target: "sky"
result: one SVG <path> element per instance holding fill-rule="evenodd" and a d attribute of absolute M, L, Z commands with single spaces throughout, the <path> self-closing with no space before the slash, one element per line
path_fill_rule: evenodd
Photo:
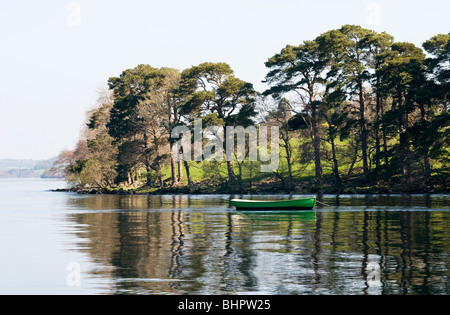
<path fill-rule="evenodd" d="M 262 82 L 267 72 L 264 62 L 287 45 L 297 45 L 306 40 L 311 40 L 326 31 L 339 28 L 345 24 L 354 24 L 380 32 L 384 31 L 394 36 L 395 40 L 414 43 L 419 46 L 434 35 L 450 32 L 450 1 L 446 0 L 269 0 L 171 0 L 159 1 L 129 0 L 125 1 L 109 0 L 21 0 L 0 2 L 0 158 L 29 159 L 48 159 L 56 156 L 63 150 L 74 148 L 85 122 L 86 111 L 95 105 L 98 87 L 106 86 L 108 78 L 119 76 L 122 71 L 144 63 L 156 67 L 170 67 L 182 70 L 206 61 L 229 63 L 238 78 L 254 84 L 256 90 L 262 92 L 265 86 Z"/>

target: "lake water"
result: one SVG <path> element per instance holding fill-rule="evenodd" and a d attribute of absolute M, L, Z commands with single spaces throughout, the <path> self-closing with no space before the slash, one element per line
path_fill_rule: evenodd
<path fill-rule="evenodd" d="M 0 179 L 0 294 L 262 294 L 281 295 L 306 294 L 450 294 L 450 195 L 376 196 L 326 195 L 318 197 L 321 202 L 314 211 L 298 212 L 270 212 L 252 213 L 235 211 L 229 204 L 230 198 L 247 196 L 213 195 L 167 195 L 163 196 L 115 195 L 83 195 L 49 190 L 66 187 L 63 181 L 31 179 Z M 295 196 L 263 196 L 260 198 L 282 198 L 299 197 Z"/>

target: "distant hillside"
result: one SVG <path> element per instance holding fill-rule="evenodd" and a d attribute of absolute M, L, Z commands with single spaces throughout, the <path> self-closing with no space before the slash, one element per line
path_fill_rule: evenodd
<path fill-rule="evenodd" d="M 28 159 L 0 159 L 0 171 L 3 171 L 15 169 L 33 169 L 36 164 L 40 162 L 40 161 Z"/>
<path fill-rule="evenodd" d="M 56 158 L 50 158 L 52 159 L 43 160 L 21 159 L 0 159 L 0 178 L 40 178 L 43 174 L 47 174 L 47 170 L 51 168 Z"/>

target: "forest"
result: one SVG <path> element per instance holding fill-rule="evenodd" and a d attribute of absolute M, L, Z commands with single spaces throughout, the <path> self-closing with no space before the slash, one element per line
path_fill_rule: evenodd
<path fill-rule="evenodd" d="M 203 193 L 268 193 L 281 192 L 312 193 L 405 193 L 448 192 L 449 188 L 450 94 L 450 34 L 438 34 L 423 43 L 421 48 L 406 42 L 396 42 L 391 35 L 366 29 L 356 25 L 345 25 L 340 28 L 328 31 L 297 46 L 287 45 L 265 61 L 266 76 L 260 80 L 268 85 L 266 91 L 256 91 L 252 83 L 237 78 L 232 68 L 226 63 L 205 62 L 180 71 L 169 67 L 157 68 L 144 64 L 125 70 L 117 77 L 108 78 L 107 88 L 99 89 L 97 104 L 86 114 L 86 123 L 75 149 L 62 151 L 54 166 L 54 170 L 64 170 L 67 181 L 78 191 L 127 193 L 157 193 L 170 192 Z M 203 128 L 210 126 L 256 126 L 279 126 L 279 168 L 272 172 L 260 172 L 259 161 L 175 160 L 171 154 L 175 142 L 170 133 L 178 126 L 192 127 L 196 119 L 201 119 Z"/>

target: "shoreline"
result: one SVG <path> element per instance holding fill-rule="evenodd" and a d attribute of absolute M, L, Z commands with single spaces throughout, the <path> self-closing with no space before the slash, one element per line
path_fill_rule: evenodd
<path fill-rule="evenodd" d="M 372 186 L 360 187 L 350 186 L 319 185 L 315 185 L 308 187 L 298 185 L 291 189 L 287 189 L 274 185 L 267 184 L 265 185 L 260 185 L 250 188 L 229 187 L 226 185 L 210 186 L 196 185 L 191 186 L 183 185 L 163 187 L 147 187 L 147 186 L 132 188 L 66 188 L 52 190 L 56 192 L 73 192 L 79 194 L 129 195 L 172 195 L 176 194 L 187 195 L 210 195 L 219 194 L 258 195 L 308 195 L 315 194 L 348 195 L 407 195 L 430 194 L 450 194 L 450 190 L 440 187 L 416 187 L 412 186 L 406 187 L 402 186 L 392 187 L 382 187 Z"/>

